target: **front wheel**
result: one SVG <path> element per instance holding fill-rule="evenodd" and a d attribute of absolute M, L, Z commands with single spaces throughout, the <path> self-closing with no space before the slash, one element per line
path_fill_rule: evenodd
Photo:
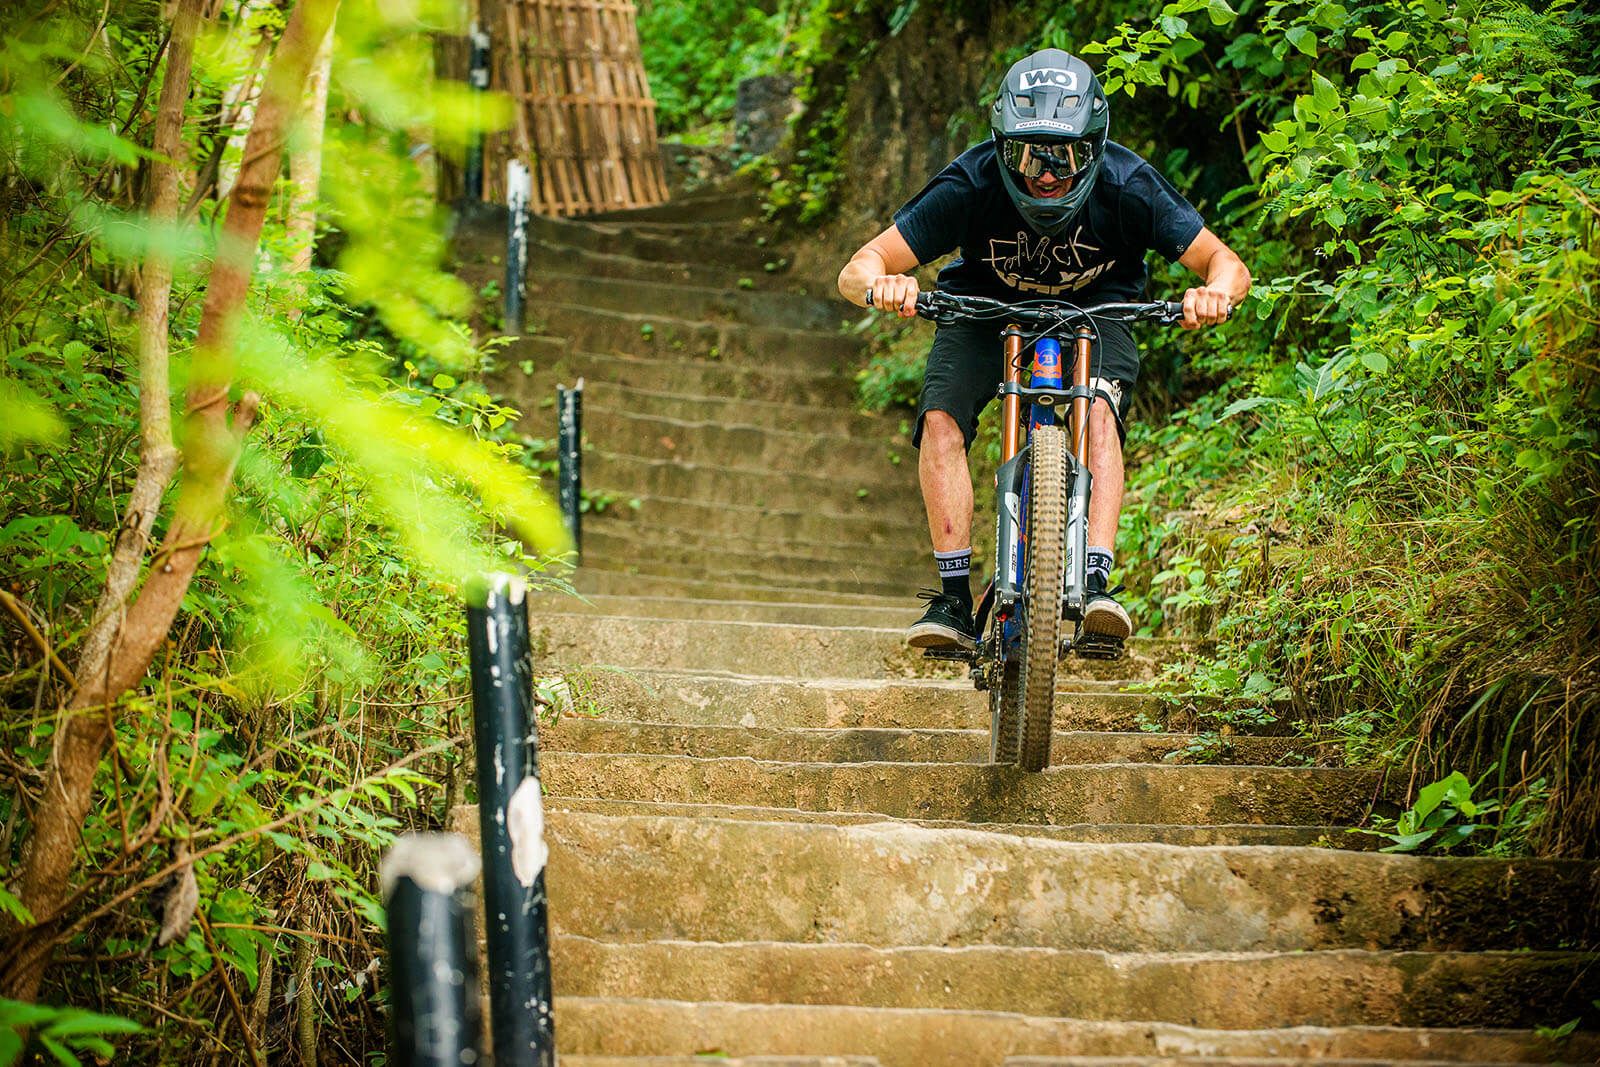
<path fill-rule="evenodd" d="M 1064 583 L 1068 464 L 1065 432 L 1058 426 L 1037 426 L 1030 435 L 1030 458 L 1027 551 L 1024 569 L 1023 636 L 1020 670 L 1021 722 L 1019 763 L 1024 770 L 1040 771 L 1049 765 L 1061 621 L 1060 602 Z"/>

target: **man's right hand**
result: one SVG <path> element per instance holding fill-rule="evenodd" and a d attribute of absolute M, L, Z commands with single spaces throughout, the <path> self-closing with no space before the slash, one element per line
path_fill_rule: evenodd
<path fill-rule="evenodd" d="M 915 317 L 917 298 L 920 290 L 918 281 L 912 276 L 901 274 L 875 276 L 868 285 L 873 307 L 884 312 L 893 312 L 904 318 Z"/>

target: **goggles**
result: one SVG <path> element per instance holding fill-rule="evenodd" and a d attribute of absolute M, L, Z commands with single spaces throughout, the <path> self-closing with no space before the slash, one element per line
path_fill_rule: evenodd
<path fill-rule="evenodd" d="M 1059 179 L 1069 179 L 1091 166 L 1094 160 L 1096 149 L 1091 141 L 1041 143 L 1005 138 L 1001 144 L 1002 162 L 1013 172 L 1025 179 L 1035 179 L 1048 172 Z"/>

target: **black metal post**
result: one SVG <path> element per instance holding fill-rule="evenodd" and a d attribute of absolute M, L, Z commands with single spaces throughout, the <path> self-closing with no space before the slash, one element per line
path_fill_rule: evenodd
<path fill-rule="evenodd" d="M 579 378 L 571 390 L 558 384 L 558 492 L 561 511 L 572 539 L 576 557 L 581 563 L 581 434 L 583 379 Z"/>
<path fill-rule="evenodd" d="M 484 187 L 484 139 L 479 123 L 475 123 L 468 142 L 463 178 L 463 199 L 469 203 L 482 202 Z M 488 91 L 490 79 L 490 36 L 475 19 L 470 28 L 470 52 L 469 83 L 476 95 Z M 482 118 L 482 108 L 474 106 L 475 117 Z"/>
<path fill-rule="evenodd" d="M 543 817 L 537 766 L 537 741 L 532 718 L 532 664 L 524 583 L 511 575 L 493 575 L 475 592 L 468 604 L 468 639 L 471 670 L 488 957 L 493 1052 L 496 1063 L 553 1067 L 555 1052 L 542 827 Z"/>
<path fill-rule="evenodd" d="M 529 206 L 532 190 L 531 175 L 526 164 L 519 160 L 510 160 L 507 164 L 507 223 L 506 276 L 504 298 L 504 333 L 519 334 L 523 327 L 523 300 L 527 255 L 527 233 Z"/>
<path fill-rule="evenodd" d="M 396 1067 L 457 1067 L 482 1060 L 480 1006 L 472 923 L 471 886 L 479 871 L 479 861 L 469 842 L 459 834 L 414 834 L 401 837 L 382 860 L 380 877 L 387 914 L 390 980 L 391 1045 L 388 1062 Z"/>

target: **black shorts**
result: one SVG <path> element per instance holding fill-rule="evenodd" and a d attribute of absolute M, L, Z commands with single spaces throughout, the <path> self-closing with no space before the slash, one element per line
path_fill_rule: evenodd
<path fill-rule="evenodd" d="M 979 415 L 994 397 L 1003 378 L 1003 341 L 998 323 L 961 323 L 938 327 L 928 357 L 912 445 L 920 447 L 924 417 L 929 410 L 943 411 L 953 417 L 962 431 L 968 450 L 975 439 Z M 1123 323 L 1101 322 L 1099 326 L 1100 341 L 1089 375 L 1118 383 L 1121 393 L 1117 413 L 1119 425 L 1128 412 L 1140 364 L 1139 351 L 1128 328 Z M 1063 362 L 1069 377 L 1072 360 L 1070 341 L 1063 343 Z"/>

